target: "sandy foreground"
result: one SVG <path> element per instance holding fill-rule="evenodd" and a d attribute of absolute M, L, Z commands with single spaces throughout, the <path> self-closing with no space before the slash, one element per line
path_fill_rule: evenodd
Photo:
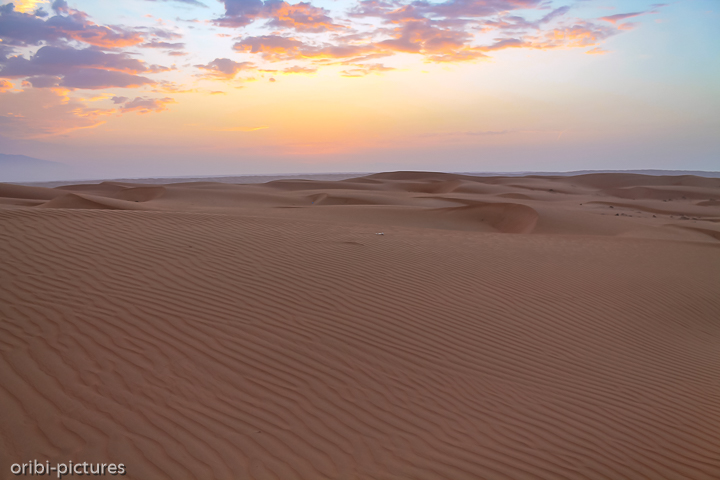
<path fill-rule="evenodd" d="M 280 180 L 251 186 L 201 182 L 155 186 L 110 182 L 53 188 L 0 184 L 0 478 L 15 478 L 10 465 L 30 461 L 123 463 L 130 479 L 331 479 L 354 480 L 449 479 L 720 479 L 720 178 L 664 177 L 624 174 L 596 174 L 568 177 L 476 177 L 435 173 L 395 172 L 339 181 Z"/>

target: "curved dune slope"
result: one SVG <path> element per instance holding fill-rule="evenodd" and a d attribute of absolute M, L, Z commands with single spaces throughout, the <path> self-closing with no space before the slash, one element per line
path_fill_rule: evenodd
<path fill-rule="evenodd" d="M 443 194 L 450 193 L 454 191 L 464 183 L 459 180 L 449 180 L 447 181 L 434 181 L 419 183 L 412 183 L 402 186 L 401 189 L 408 192 L 436 194 Z"/>
<path fill-rule="evenodd" d="M 702 228 L 685 226 L 671 225 L 674 227 L 702 233 L 710 237 L 720 241 L 720 231 L 706 228 Z"/>
<path fill-rule="evenodd" d="M 3 198 L 28 199 L 37 200 L 49 200 L 63 195 L 66 193 L 55 189 L 39 187 L 32 187 L 20 185 L 0 183 L 0 197 Z"/>
<path fill-rule="evenodd" d="M 311 204 L 318 205 L 374 205 L 383 204 L 379 201 L 368 198 L 337 195 L 329 195 L 326 193 L 320 193 L 318 194 L 314 194 L 307 197 Z"/>
<path fill-rule="evenodd" d="M 56 198 L 38 206 L 40 208 L 84 209 L 97 209 L 120 210 L 136 210 L 142 208 L 138 206 L 133 202 L 92 195 L 85 195 L 70 193 Z"/>
<path fill-rule="evenodd" d="M 530 207 L 518 204 L 500 203 L 469 202 L 468 205 L 461 207 L 452 207 L 438 210 L 452 216 L 468 219 L 475 222 L 486 222 L 490 225 L 497 231 L 501 233 L 528 233 L 532 232 L 536 225 L 539 217 L 537 211 Z"/>
<path fill-rule="evenodd" d="M 463 180 L 470 181 L 476 181 L 483 177 L 473 176 L 449 173 L 435 172 L 411 171 L 398 171 L 394 172 L 385 172 L 368 175 L 359 178 L 384 181 L 399 181 L 410 182 L 423 181 L 438 182 L 459 181 Z"/>
<path fill-rule="evenodd" d="M 720 284 L 720 251 L 715 245 L 601 237 L 490 234 L 398 228 L 384 234 L 351 222 L 324 223 L 298 219 L 196 213 L 24 208 L 0 211 L 0 476 L 8 479 L 9 464 L 29 460 L 125 463 L 129 479 L 363 479 L 720 479 Z"/>
<path fill-rule="evenodd" d="M 502 194 L 498 194 L 499 197 L 515 199 L 526 200 L 532 200 L 534 199 L 530 196 L 524 194 L 518 193 L 506 193 Z"/>
<path fill-rule="evenodd" d="M 111 197 L 129 188 L 119 183 L 113 182 L 102 182 L 98 184 L 86 184 L 68 185 L 57 187 L 57 190 L 66 190 L 74 193 L 87 194 Z"/>
<path fill-rule="evenodd" d="M 165 194 L 166 190 L 164 187 L 154 186 L 156 187 L 135 187 L 124 189 L 116 194 L 116 198 L 129 201 L 138 202 L 145 202 L 159 198 Z"/>
<path fill-rule="evenodd" d="M 377 190 L 383 185 L 372 182 L 355 182 L 352 179 L 343 181 L 325 181 L 303 180 L 278 180 L 265 183 L 264 185 L 271 188 L 285 191 L 308 190 L 317 190 L 321 189 L 332 190 Z"/>

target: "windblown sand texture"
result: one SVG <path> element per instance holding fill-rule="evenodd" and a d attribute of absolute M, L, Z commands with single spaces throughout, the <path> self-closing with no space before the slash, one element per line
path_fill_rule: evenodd
<path fill-rule="evenodd" d="M 198 182 L 159 186 L 112 183 L 46 188 L 0 184 L 0 478 L 12 478 L 10 464 L 32 460 L 125 463 L 129 479 L 327 479 L 350 480 L 451 479 L 720 479 L 720 179 L 609 174 L 568 177 L 481 177 L 398 171 L 335 182 L 283 180 L 253 186 Z"/>

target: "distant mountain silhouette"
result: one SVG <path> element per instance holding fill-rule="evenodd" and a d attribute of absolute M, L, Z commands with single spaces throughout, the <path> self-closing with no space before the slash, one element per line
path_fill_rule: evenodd
<path fill-rule="evenodd" d="M 16 155 L 0 154 L 0 182 L 17 182 L 40 181 L 47 181 L 73 178 L 76 174 L 75 170 L 71 167 L 62 163 L 43 160 L 22 155 Z"/>

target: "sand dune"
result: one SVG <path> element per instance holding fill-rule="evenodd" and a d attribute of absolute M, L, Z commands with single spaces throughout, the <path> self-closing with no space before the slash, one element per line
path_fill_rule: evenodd
<path fill-rule="evenodd" d="M 671 201 L 674 200 L 699 199 L 716 200 L 720 197 L 720 192 L 717 187 L 713 189 L 709 188 L 694 188 L 690 187 L 672 188 L 642 187 L 628 187 L 619 189 L 608 189 L 604 191 L 609 195 L 629 199 L 647 199 Z"/>
<path fill-rule="evenodd" d="M 533 200 L 533 197 L 530 196 L 525 194 L 519 193 L 503 193 L 501 194 L 497 194 L 498 197 L 525 200 Z"/>
<path fill-rule="evenodd" d="M 0 198 L 32 199 L 33 200 L 49 200 L 64 195 L 62 191 L 55 189 L 39 187 L 31 187 L 19 185 L 0 183 Z"/>
<path fill-rule="evenodd" d="M 377 190 L 376 186 L 382 186 L 382 183 L 370 182 L 355 182 L 347 180 L 343 181 L 330 181 L 292 180 L 278 180 L 269 182 L 263 185 L 276 189 L 289 191 L 306 190 Z"/>
<path fill-rule="evenodd" d="M 157 186 L 159 187 L 137 187 L 127 188 L 117 193 L 116 198 L 123 200 L 138 202 L 145 202 L 159 198 L 166 193 L 166 189 L 163 187 Z"/>
<path fill-rule="evenodd" d="M 100 195 L 103 196 L 113 196 L 130 187 L 121 184 L 117 182 L 102 182 L 98 184 L 88 184 L 66 185 L 57 187 L 58 190 L 68 190 L 76 193 Z"/>
<path fill-rule="evenodd" d="M 566 177 L 485 178 L 427 172 L 393 172 L 340 181 L 281 181 L 250 185 L 191 182 L 159 186 L 119 183 L 44 188 L 0 185 L 0 478 L 11 478 L 10 465 L 29 461 L 125 463 L 129 479 L 275 479 L 390 480 L 429 479 L 719 479 L 720 475 L 720 209 L 718 179 L 601 174 Z M 645 194 L 621 199 L 611 191 L 652 188 L 687 192 L 673 201 Z"/>
<path fill-rule="evenodd" d="M 720 187 L 720 178 L 716 178 L 702 177 L 690 175 L 672 176 L 661 176 L 621 173 L 599 173 L 565 177 L 555 177 L 558 181 L 602 189 L 642 186 L 682 186 L 712 188 L 716 188 Z"/>
<path fill-rule="evenodd" d="M 40 208 L 78 209 L 98 209 L 121 210 L 135 210 L 143 208 L 138 206 L 134 202 L 138 202 L 138 199 L 133 202 L 111 198 L 101 196 L 82 194 L 67 193 L 67 194 L 37 206 Z"/>

